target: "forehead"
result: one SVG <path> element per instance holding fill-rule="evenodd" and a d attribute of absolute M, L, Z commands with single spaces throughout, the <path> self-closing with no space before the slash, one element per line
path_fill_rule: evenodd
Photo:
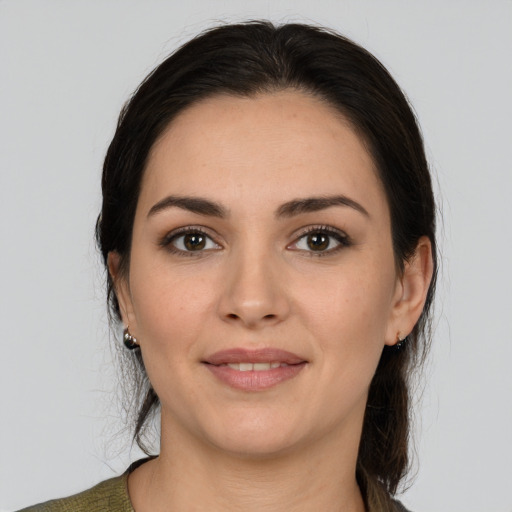
<path fill-rule="evenodd" d="M 373 161 L 362 140 L 347 120 L 327 103 L 304 93 L 295 91 L 284 91 L 248 97 L 217 96 L 196 103 L 177 116 L 154 145 L 150 153 L 142 187 L 141 201 L 149 196 L 155 200 L 170 193 L 180 194 L 215 195 L 218 201 L 233 199 L 233 195 L 252 197 L 256 195 L 264 197 L 270 202 L 285 201 L 285 196 L 330 195 L 337 192 L 367 197 L 366 201 L 382 203 L 383 191 Z"/>

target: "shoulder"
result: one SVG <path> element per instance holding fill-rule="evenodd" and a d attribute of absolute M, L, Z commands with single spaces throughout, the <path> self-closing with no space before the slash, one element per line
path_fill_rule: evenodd
<path fill-rule="evenodd" d="M 50 501 L 36 505 L 21 510 L 18 512 L 103 512 L 107 511 L 112 512 L 133 512 L 127 490 L 127 477 L 125 475 L 114 478 L 102 482 L 90 489 L 75 495 L 65 498 Z"/>

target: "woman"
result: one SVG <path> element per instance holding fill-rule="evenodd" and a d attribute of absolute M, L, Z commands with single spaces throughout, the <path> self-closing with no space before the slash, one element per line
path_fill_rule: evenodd
<path fill-rule="evenodd" d="M 435 205 L 420 132 L 404 95 L 380 63 L 366 51 L 335 33 L 307 26 L 255 22 L 212 29 L 184 45 L 149 75 L 124 109 L 105 160 L 103 178 L 103 207 L 97 223 L 97 237 L 108 271 L 108 298 L 115 320 L 124 326 L 124 342 L 141 370 L 140 403 L 134 437 L 142 447 L 144 428 L 157 407 L 161 415 L 160 455 L 136 463 L 126 474 L 73 497 L 44 504 L 26 510 L 151 510 L 388 511 L 405 510 L 392 498 L 407 471 L 408 380 L 428 347 L 428 318 L 436 276 Z"/>

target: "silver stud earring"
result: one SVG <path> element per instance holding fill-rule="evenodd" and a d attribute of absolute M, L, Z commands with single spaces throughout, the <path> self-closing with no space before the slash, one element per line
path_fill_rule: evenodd
<path fill-rule="evenodd" d="M 139 348 L 140 348 L 136 338 L 130 334 L 129 329 L 128 327 L 124 329 L 123 338 L 124 344 L 127 349 L 132 350 Z"/>
<path fill-rule="evenodd" d="M 398 332 L 397 335 L 397 341 L 395 345 L 395 350 L 397 351 L 402 349 L 407 342 L 407 336 L 406 336 L 402 338 L 400 332 Z"/>

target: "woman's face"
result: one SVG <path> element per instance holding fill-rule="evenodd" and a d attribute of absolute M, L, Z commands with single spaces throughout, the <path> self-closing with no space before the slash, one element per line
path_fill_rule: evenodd
<path fill-rule="evenodd" d="M 152 148 L 135 216 L 129 273 L 116 281 L 124 321 L 139 340 L 146 368 L 162 407 L 162 435 L 250 456 L 276 453 L 330 439 L 352 440 L 357 447 L 369 386 L 384 345 L 395 343 L 398 331 L 406 332 L 410 325 L 401 325 L 402 282 L 395 268 L 388 205 L 370 155 L 350 125 L 323 102 L 299 92 L 288 91 L 249 98 L 217 97 L 199 103 L 180 114 Z"/>

